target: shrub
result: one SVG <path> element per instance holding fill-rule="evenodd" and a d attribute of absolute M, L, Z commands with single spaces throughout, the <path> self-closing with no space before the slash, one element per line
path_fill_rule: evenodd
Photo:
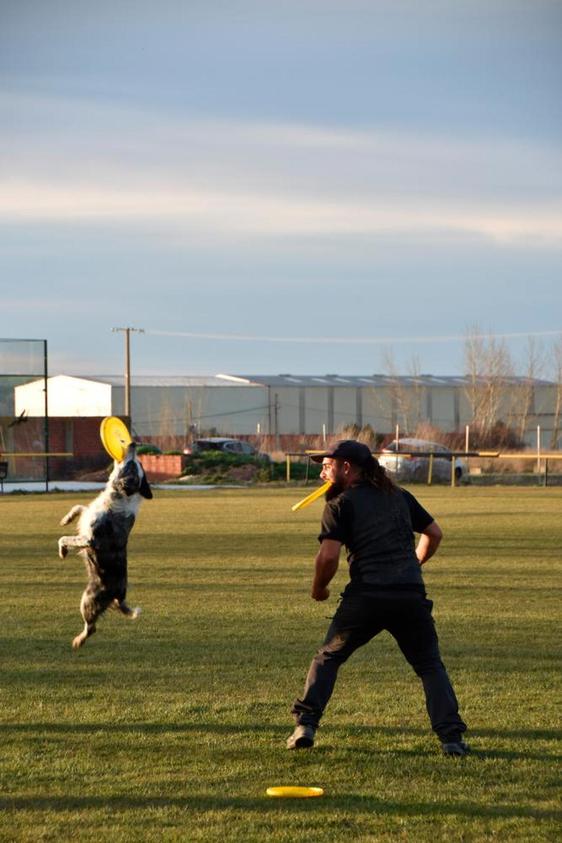
<path fill-rule="evenodd" d="M 136 451 L 137 455 L 159 455 L 163 452 L 156 446 L 149 443 L 145 443 L 147 444 L 142 444 L 137 447 Z"/>
<path fill-rule="evenodd" d="M 211 450 L 185 456 L 182 476 L 195 476 L 199 480 L 207 482 L 256 482 L 282 481 L 286 480 L 286 464 L 284 460 L 280 462 L 269 462 L 257 455 L 230 454 L 225 452 Z M 307 477 L 311 480 L 318 479 L 321 469 L 319 465 L 311 462 L 307 471 L 306 461 L 298 462 L 292 461 L 291 466 L 291 480 L 303 480 Z"/>
<path fill-rule="evenodd" d="M 186 456 L 182 474 L 201 477 L 205 476 L 207 480 L 212 477 L 213 481 L 236 478 L 237 472 L 239 476 L 250 475 L 254 476 L 263 465 L 263 459 L 253 455 L 232 454 L 212 450 Z"/>

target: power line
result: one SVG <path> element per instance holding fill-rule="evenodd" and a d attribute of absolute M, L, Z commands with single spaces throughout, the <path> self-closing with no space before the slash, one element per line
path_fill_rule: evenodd
<path fill-rule="evenodd" d="M 475 334 L 463 335 L 392 337 L 335 337 L 331 336 L 287 337 L 222 333 L 208 333 L 173 331 L 154 329 L 147 329 L 145 333 L 156 336 L 179 337 L 190 339 L 220 341 L 277 343 L 288 344 L 318 344 L 341 345 L 379 345 L 416 343 L 420 344 L 441 343 L 465 341 L 469 339 L 488 339 L 492 337 L 500 339 L 524 339 L 530 337 L 562 336 L 562 329 L 557 330 Z"/>

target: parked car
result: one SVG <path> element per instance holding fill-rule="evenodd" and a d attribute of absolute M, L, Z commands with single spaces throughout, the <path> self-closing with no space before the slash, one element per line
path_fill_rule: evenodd
<path fill-rule="evenodd" d="M 402 438 L 393 441 L 383 449 L 378 458 L 380 464 L 392 475 L 401 480 L 409 480 L 426 481 L 428 477 L 430 458 L 429 454 L 434 454 L 433 460 L 432 479 L 450 481 L 451 475 L 451 460 L 454 461 L 455 480 L 460 480 L 467 472 L 466 463 L 458 457 L 452 457 L 450 449 L 441 444 L 425 440 L 413 438 Z"/>
<path fill-rule="evenodd" d="M 206 451 L 220 451 L 225 453 L 259 457 L 260 458 L 269 461 L 269 457 L 267 454 L 259 453 L 251 443 L 242 440 L 220 437 L 211 437 L 207 438 L 194 440 L 190 448 L 184 449 L 184 453 L 196 455 Z"/>

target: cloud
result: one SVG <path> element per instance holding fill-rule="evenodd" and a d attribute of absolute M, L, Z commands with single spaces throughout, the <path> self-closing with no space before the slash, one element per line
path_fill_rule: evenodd
<path fill-rule="evenodd" d="M 412 199 L 380 198 L 372 202 L 356 202 L 344 199 L 331 202 L 304 196 L 288 197 L 282 195 L 161 188 L 133 189 L 113 189 L 86 183 L 67 187 L 53 183 L 16 183 L 12 179 L 0 198 L 0 216 L 13 222 L 38 221 L 65 222 L 103 221 L 113 223 L 150 222 L 178 228 L 211 232 L 217 237 L 234 233 L 258 236 L 314 236 L 393 233 L 445 233 L 476 235 L 499 242 L 515 242 L 531 239 L 536 244 L 562 241 L 562 214 L 557 207 L 536 205 L 513 208 L 474 201 L 453 203 L 436 199 L 430 202 Z"/>
<path fill-rule="evenodd" d="M 430 132 L 419 125 L 415 133 L 383 125 L 364 128 L 256 120 L 189 120 L 172 110 L 148 111 L 70 97 L 44 97 L 11 92 L 0 98 L 2 121 L 6 127 L 0 147 L 12 173 L 33 173 L 40 180 L 55 171 L 62 178 L 83 177 L 85 173 L 113 184 L 135 182 L 140 176 L 144 181 L 189 180 L 190 185 L 242 187 L 301 189 L 319 194 L 372 194 L 378 191 L 421 194 L 430 192 L 453 195 L 478 192 L 484 196 L 550 196 L 562 193 L 562 155 L 557 145 L 488 135 L 484 129 L 469 135 Z"/>
<path fill-rule="evenodd" d="M 562 155 L 549 145 L 481 135 L 469 138 L 419 132 L 415 135 L 386 128 L 362 129 L 261 121 L 187 121 L 176 114 L 127 109 L 70 98 L 44 98 L 11 93 L 2 100 L 9 129 L 2 146 L 11 173 L 0 200 L 0 217 L 10 222 L 95 223 L 149 225 L 154 236 L 198 234 L 221 238 L 236 236 L 276 237 L 373 235 L 474 236 L 497 242 L 551 247 L 562 238 Z"/>
<path fill-rule="evenodd" d="M 49 313 L 60 315 L 71 315 L 87 313 L 91 313 L 91 304 L 87 301 L 79 301 L 74 298 L 66 301 L 61 294 L 48 297 L 36 296 L 29 296 L 25 298 L 16 298 L 2 297 L 2 312 L 6 314 L 21 314 L 28 317 L 33 313 L 38 311 L 42 314 Z"/>

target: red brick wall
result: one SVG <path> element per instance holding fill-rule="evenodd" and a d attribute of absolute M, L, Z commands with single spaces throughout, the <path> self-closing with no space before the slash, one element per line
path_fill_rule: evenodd
<path fill-rule="evenodd" d="M 183 458 L 179 455 L 152 455 L 144 454 L 139 456 L 140 461 L 150 482 L 155 481 L 173 479 L 180 476 L 183 468 Z"/>
<path fill-rule="evenodd" d="M 71 452 L 73 457 L 54 457 L 49 460 L 50 474 L 53 479 L 69 479 L 85 473 L 103 468 L 111 463 L 111 459 L 102 445 L 99 432 L 102 417 L 75 417 L 71 418 L 55 417 L 49 417 L 49 452 Z"/>

